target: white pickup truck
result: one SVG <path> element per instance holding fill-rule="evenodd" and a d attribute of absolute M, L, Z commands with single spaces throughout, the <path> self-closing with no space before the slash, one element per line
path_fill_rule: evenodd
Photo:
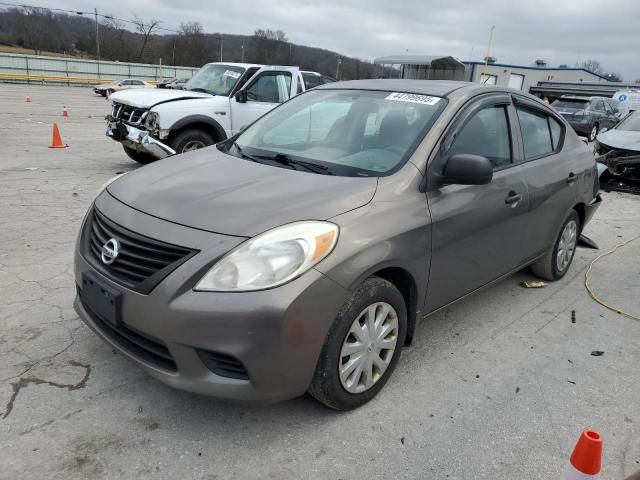
<path fill-rule="evenodd" d="M 206 147 L 229 138 L 279 104 L 308 89 L 334 80 L 314 72 L 304 72 L 295 67 L 268 66 L 234 63 L 211 63 L 202 67 L 186 84 L 183 90 L 145 89 L 117 92 L 108 97 L 112 102 L 111 114 L 107 116 L 107 136 L 121 143 L 128 156 L 137 162 L 146 163 L 175 154 Z"/>

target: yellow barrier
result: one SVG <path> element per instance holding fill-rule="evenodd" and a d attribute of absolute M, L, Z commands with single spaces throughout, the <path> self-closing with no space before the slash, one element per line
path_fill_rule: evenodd
<path fill-rule="evenodd" d="M 4 79 L 11 80 L 25 80 L 29 81 L 52 82 L 79 83 L 99 84 L 112 82 L 115 79 L 107 79 L 84 77 L 72 77 L 52 76 L 40 75 L 22 74 L 0 73 L 0 80 Z M 158 83 L 155 81 L 149 81 L 147 82 L 153 84 Z"/>

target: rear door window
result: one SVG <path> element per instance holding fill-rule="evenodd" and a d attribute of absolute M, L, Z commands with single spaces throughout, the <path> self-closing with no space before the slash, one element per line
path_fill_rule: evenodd
<path fill-rule="evenodd" d="M 563 129 L 562 125 L 550 116 L 538 110 L 524 107 L 517 107 L 517 111 L 524 147 L 525 159 L 530 159 L 547 155 L 552 153 L 559 147 L 562 137 Z"/>

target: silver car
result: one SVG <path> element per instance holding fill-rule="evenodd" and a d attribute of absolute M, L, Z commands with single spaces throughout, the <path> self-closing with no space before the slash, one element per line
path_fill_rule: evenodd
<path fill-rule="evenodd" d="M 560 279 L 569 269 L 580 234 L 600 202 L 595 161 L 590 152 L 560 115 L 532 96 L 504 88 L 445 81 L 367 80 L 323 85 L 290 100 L 223 143 L 141 168 L 113 181 L 100 193 L 84 218 L 75 253 L 76 310 L 85 323 L 106 342 L 162 382 L 177 388 L 228 399 L 277 401 L 309 393 L 327 406 L 341 410 L 356 408 L 373 398 L 384 386 L 398 362 L 402 346 L 411 342 L 418 320 L 525 267 L 548 280 Z"/>

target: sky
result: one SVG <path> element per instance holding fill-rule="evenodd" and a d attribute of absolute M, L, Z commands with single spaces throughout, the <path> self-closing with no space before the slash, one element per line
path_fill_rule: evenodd
<path fill-rule="evenodd" d="M 372 61 L 376 57 L 399 54 L 430 55 L 451 55 L 464 60 L 481 60 L 486 56 L 491 25 L 495 27 L 490 55 L 497 58 L 500 63 L 530 65 L 537 59 L 547 60 L 549 66 L 570 65 L 589 59 L 598 59 L 607 71 L 621 74 L 626 82 L 640 79 L 640 0 L 524 0 L 270 0 L 109 0 L 105 2 L 91 2 L 84 0 L 23 0 L 24 4 L 91 11 L 97 5 L 99 12 L 129 19 L 135 14 L 146 20 L 157 19 L 167 28 L 177 28 L 181 22 L 197 21 L 203 24 L 206 33 L 219 32 L 251 35 L 255 29 L 283 29 L 292 43 L 329 49 L 342 54 Z"/>

